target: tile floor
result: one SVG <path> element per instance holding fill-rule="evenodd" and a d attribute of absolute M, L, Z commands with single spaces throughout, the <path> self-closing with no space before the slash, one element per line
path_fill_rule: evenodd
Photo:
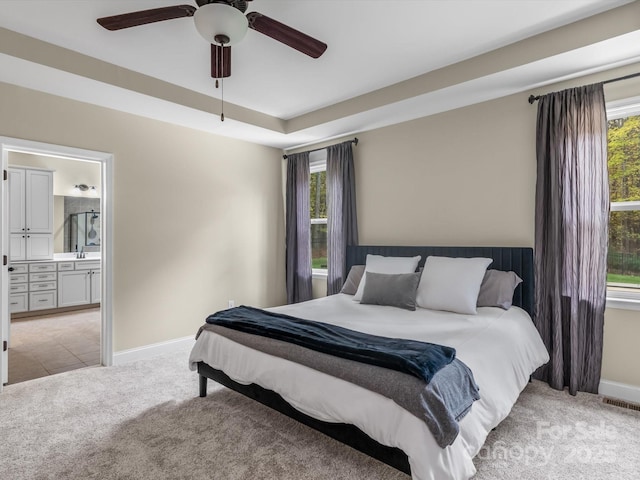
<path fill-rule="evenodd" d="M 36 378 L 94 365 L 98 365 L 100 361 L 100 308 L 43 316 L 12 320 L 11 325 L 11 345 L 8 360 L 9 368 L 8 383 L 13 384 Z"/>

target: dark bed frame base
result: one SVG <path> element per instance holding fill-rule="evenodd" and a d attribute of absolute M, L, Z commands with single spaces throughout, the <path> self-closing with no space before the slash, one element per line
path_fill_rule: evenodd
<path fill-rule="evenodd" d="M 221 371 L 213 368 L 203 362 L 198 362 L 199 386 L 199 397 L 207 397 L 207 380 L 211 379 L 225 386 L 284 414 L 322 433 L 393 467 L 407 474 L 411 473 L 407 455 L 401 449 L 385 446 L 377 442 L 353 425 L 348 424 L 324 422 L 309 416 L 295 409 L 282 398 L 279 394 L 255 384 L 245 385 L 237 383 Z"/>

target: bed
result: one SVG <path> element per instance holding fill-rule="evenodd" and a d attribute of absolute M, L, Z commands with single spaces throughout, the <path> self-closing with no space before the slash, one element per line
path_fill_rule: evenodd
<path fill-rule="evenodd" d="M 420 265 L 430 256 L 492 258 L 491 269 L 514 272 L 523 280 L 514 291 L 512 307 L 507 310 L 493 307 L 480 307 L 476 316 L 422 309 L 410 311 L 388 306 L 364 305 L 353 301 L 353 296 L 342 294 L 267 310 L 302 318 L 330 323 L 381 336 L 413 338 L 455 348 L 459 359 L 470 367 L 482 396 L 459 422 L 459 434 L 451 446 L 441 448 L 423 422 L 388 398 L 357 385 L 305 366 L 252 349 L 209 331 L 201 332 L 190 356 L 190 368 L 199 372 L 201 396 L 206 396 L 207 380 L 212 379 L 411 475 L 414 480 L 467 479 L 476 474 L 472 459 L 480 450 L 489 432 L 506 417 L 535 370 L 548 361 L 548 355 L 531 320 L 534 302 L 533 287 L 533 251 L 528 248 L 498 247 L 434 247 L 350 246 L 347 250 L 347 271 L 354 265 L 364 265 L 368 254 L 396 257 L 421 256 Z"/>

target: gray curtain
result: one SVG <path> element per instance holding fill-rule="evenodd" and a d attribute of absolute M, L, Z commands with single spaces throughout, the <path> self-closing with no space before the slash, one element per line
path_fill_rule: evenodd
<path fill-rule="evenodd" d="M 286 278 L 287 302 L 291 304 L 312 299 L 312 278 L 310 232 L 310 185 L 309 152 L 295 154 L 289 154 L 287 161 L 286 200 Z"/>
<path fill-rule="evenodd" d="M 327 147 L 327 170 L 326 174 L 327 188 L 327 219 L 328 229 L 327 244 L 328 262 L 327 295 L 339 293 L 346 277 L 346 245 L 358 245 L 358 237 L 356 203 L 355 176 L 351 141 Z"/>
<path fill-rule="evenodd" d="M 535 374 L 556 389 L 567 387 L 573 396 L 578 391 L 597 393 L 601 370 L 606 283 L 608 224 L 610 204 L 607 165 L 607 126 L 605 102 L 602 84 L 596 84 L 549 94 L 539 100 L 537 122 L 537 172 L 535 226 L 535 254 L 536 310 L 535 323 L 550 354 L 550 362 Z"/>

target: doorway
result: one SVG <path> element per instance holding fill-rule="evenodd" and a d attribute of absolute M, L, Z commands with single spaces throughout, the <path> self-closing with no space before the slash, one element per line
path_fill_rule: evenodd
<path fill-rule="evenodd" d="M 56 309 L 46 309 L 41 312 L 24 312 L 14 317 L 23 317 L 15 324 L 23 338 L 38 338 L 38 327 L 51 330 L 73 325 L 77 327 L 75 338 L 67 339 L 65 345 L 50 345 L 51 349 L 75 359 L 73 363 L 63 359 L 48 362 L 47 374 L 58 373 L 74 366 L 78 367 L 90 364 L 111 365 L 112 361 L 111 273 L 112 261 L 111 247 L 112 217 L 111 187 L 113 158 L 111 154 L 24 140 L 0 137 L 0 145 L 2 149 L 2 169 L 6 172 L 9 166 L 58 169 L 59 177 L 55 210 L 58 216 L 64 215 L 64 220 L 56 222 L 55 268 L 58 280 L 68 279 L 70 286 L 74 281 L 73 268 L 85 269 L 82 273 L 92 277 L 93 283 L 89 305 L 73 306 L 73 297 L 55 305 Z M 11 331 L 11 315 L 9 311 L 9 293 L 11 286 L 9 275 L 9 261 L 10 236 L 8 202 L 8 181 L 2 181 L 2 203 L 0 227 L 3 261 L 0 283 L 1 306 L 0 311 L 1 323 L 0 338 L 10 350 L 15 337 Z M 73 198 L 71 191 L 77 184 L 82 192 L 87 190 L 93 194 L 97 203 L 92 212 L 76 212 L 64 214 L 63 203 L 78 204 Z M 65 170 L 77 173 L 78 169 L 71 165 L 93 167 L 97 172 L 99 181 L 65 177 Z M 12 356 L 14 362 L 21 360 L 13 354 L 10 358 L 7 348 L 0 357 L 0 370 L 2 377 L 0 388 L 9 381 L 9 363 Z M 91 240 L 80 246 L 78 242 L 78 219 L 87 220 L 84 236 Z M 60 276 L 60 262 L 73 271 L 68 275 Z M 82 339 L 89 341 L 98 341 L 99 354 L 94 344 L 83 347 Z M 83 260 L 77 259 L 77 251 L 85 254 Z M 64 202 L 67 190 L 72 201 Z M 69 221 L 75 222 L 75 232 L 69 226 Z M 46 336 L 43 329 L 40 341 L 44 340 Z M 31 159 L 36 165 L 29 165 Z M 61 292 L 53 292 L 57 297 Z M 46 315 L 32 316 L 41 313 Z"/>

